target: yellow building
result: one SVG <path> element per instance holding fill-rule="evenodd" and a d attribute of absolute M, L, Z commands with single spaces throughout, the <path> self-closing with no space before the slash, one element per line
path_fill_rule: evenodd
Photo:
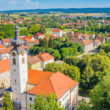
<path fill-rule="evenodd" d="M 28 69 L 38 70 L 42 70 L 41 66 L 41 62 L 39 58 L 36 56 L 28 56 Z"/>

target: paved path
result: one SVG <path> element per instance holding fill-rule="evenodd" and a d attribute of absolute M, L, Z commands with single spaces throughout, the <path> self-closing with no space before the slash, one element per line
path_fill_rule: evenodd
<path fill-rule="evenodd" d="M 99 52 L 96 48 L 96 50 L 94 50 L 90 52 L 84 53 L 76 57 L 82 58 L 84 55 L 92 55 L 96 53 L 100 53 Z"/>
<path fill-rule="evenodd" d="M 87 103 L 90 101 L 90 98 L 81 96 L 78 96 L 78 101 L 80 101 L 84 99 Z"/>

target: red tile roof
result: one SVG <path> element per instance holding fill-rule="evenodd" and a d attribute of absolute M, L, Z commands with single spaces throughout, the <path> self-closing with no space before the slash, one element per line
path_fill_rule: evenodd
<path fill-rule="evenodd" d="M 84 34 L 82 35 L 86 38 L 89 38 L 88 34 Z"/>
<path fill-rule="evenodd" d="M 61 30 L 62 29 L 56 28 L 54 28 L 52 32 L 60 32 Z"/>
<path fill-rule="evenodd" d="M 91 45 L 92 43 L 93 42 L 89 39 L 86 40 L 82 39 L 70 39 L 69 42 L 75 42 L 79 43 L 83 46 Z"/>
<path fill-rule="evenodd" d="M 38 84 L 26 93 L 36 95 L 45 94 L 43 95 L 47 96 L 51 93 L 57 94 L 56 95 L 56 99 L 59 99 L 66 91 L 70 89 L 70 90 L 74 88 L 78 83 L 69 78 L 63 74 L 59 72 L 56 73 L 52 75 L 49 75 L 49 77 L 47 77 L 38 83 Z M 37 74 L 37 70 L 36 73 Z M 37 75 L 36 76 L 37 79 Z M 44 73 L 45 75 L 45 72 Z"/>
<path fill-rule="evenodd" d="M 95 41 L 97 44 L 101 44 L 101 41 L 97 39 Z"/>
<path fill-rule="evenodd" d="M 4 45 L 0 44 L 0 49 L 4 49 L 6 47 Z"/>
<path fill-rule="evenodd" d="M 43 61 L 47 61 L 53 59 L 55 58 L 53 56 L 49 54 L 44 52 L 40 52 L 37 56 Z"/>
<path fill-rule="evenodd" d="M 47 72 L 35 70 L 28 69 L 28 82 L 27 83 L 34 85 L 38 84 L 40 81 L 45 79 L 49 77 L 50 75 L 51 77 L 51 72 Z"/>
<path fill-rule="evenodd" d="M 0 74 L 7 71 L 10 71 L 10 66 L 9 59 L 4 60 L 0 61 Z"/>
<path fill-rule="evenodd" d="M 33 64 L 38 63 L 36 62 L 40 62 L 40 59 L 36 56 L 28 56 L 28 63 Z"/>
<path fill-rule="evenodd" d="M 0 54 L 5 54 L 10 52 L 13 48 L 14 47 L 10 47 L 8 48 L 0 49 Z"/>
<path fill-rule="evenodd" d="M 7 38 L 1 40 L 5 42 L 7 43 L 11 43 L 11 40 Z"/>

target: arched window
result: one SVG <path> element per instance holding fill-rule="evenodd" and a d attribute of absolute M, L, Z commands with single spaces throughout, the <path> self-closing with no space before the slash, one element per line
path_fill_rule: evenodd
<path fill-rule="evenodd" d="M 17 59 L 13 58 L 13 65 L 16 65 L 16 60 Z"/>

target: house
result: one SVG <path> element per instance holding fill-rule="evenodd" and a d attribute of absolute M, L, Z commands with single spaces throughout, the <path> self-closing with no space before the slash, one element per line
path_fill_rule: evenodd
<path fill-rule="evenodd" d="M 94 48 L 98 48 L 98 47 L 101 43 L 101 41 L 97 39 L 93 41 L 94 45 Z"/>
<path fill-rule="evenodd" d="M 80 38 L 78 39 L 82 38 L 82 33 L 78 33 L 74 34 L 75 39 L 76 38 Z"/>
<path fill-rule="evenodd" d="M 9 88 L 10 86 L 10 68 L 9 59 L 5 59 L 5 60 L 0 61 L 0 88 Z"/>
<path fill-rule="evenodd" d="M 14 48 L 12 47 L 8 47 L 10 48 L 6 48 L 0 49 L 0 58 L 1 60 L 8 59 L 9 59 L 9 52 Z"/>
<path fill-rule="evenodd" d="M 48 94 L 53 93 L 56 95 L 56 100 L 57 102 L 61 102 L 61 106 L 68 110 L 73 110 L 74 106 L 75 108 L 78 102 L 78 82 L 75 81 L 71 79 L 65 75 L 59 72 L 56 73 L 41 71 L 29 69 L 27 67 L 27 55 L 26 51 L 22 48 L 22 43 L 18 36 L 19 34 L 19 30 L 18 26 L 16 26 L 15 31 L 16 35 L 14 40 L 12 43 L 12 44 L 14 47 L 12 51 L 10 53 L 10 68 L 11 84 L 11 88 L 10 88 L 6 91 L 9 92 L 14 103 L 15 104 L 19 105 L 21 108 L 21 110 L 26 110 L 29 108 L 29 104 L 33 104 L 35 99 L 36 94 L 37 95 L 44 94 L 46 98 L 47 95 L 48 97 Z M 44 58 L 48 59 L 47 55 L 46 53 L 42 53 Z M 41 56 L 40 58 L 42 58 Z M 51 59 L 50 57 L 49 59 Z"/>
<path fill-rule="evenodd" d="M 11 40 L 7 38 L 1 40 L 1 44 L 3 44 L 5 46 L 10 46 L 11 42 Z"/>
<path fill-rule="evenodd" d="M 76 42 L 81 44 L 84 48 L 84 52 L 88 52 L 94 49 L 94 47 L 92 41 L 89 39 L 84 40 L 86 39 L 70 39 L 69 42 Z"/>
<path fill-rule="evenodd" d="M 44 39 L 45 35 L 44 35 L 40 33 L 36 33 L 35 35 L 34 33 L 34 37 L 36 40 L 43 39 Z"/>
<path fill-rule="evenodd" d="M 28 62 L 28 67 L 29 69 L 38 70 L 42 70 L 41 64 L 41 60 L 36 56 L 28 56 L 28 60 L 27 58 Z"/>
<path fill-rule="evenodd" d="M 54 34 L 59 37 L 62 37 L 62 30 L 58 28 L 55 28 L 52 30 L 52 34 Z"/>
<path fill-rule="evenodd" d="M 2 44 L 0 44 L 0 50 L 3 49 L 7 48 Z"/>
<path fill-rule="evenodd" d="M 46 66 L 46 64 L 54 62 L 54 57 L 53 56 L 49 54 L 44 52 L 41 52 L 37 55 L 41 61 L 41 63 L 42 71 Z"/>
<path fill-rule="evenodd" d="M 88 34 L 84 34 L 83 33 L 82 38 L 86 40 L 87 39 L 89 39 L 89 35 Z"/>

